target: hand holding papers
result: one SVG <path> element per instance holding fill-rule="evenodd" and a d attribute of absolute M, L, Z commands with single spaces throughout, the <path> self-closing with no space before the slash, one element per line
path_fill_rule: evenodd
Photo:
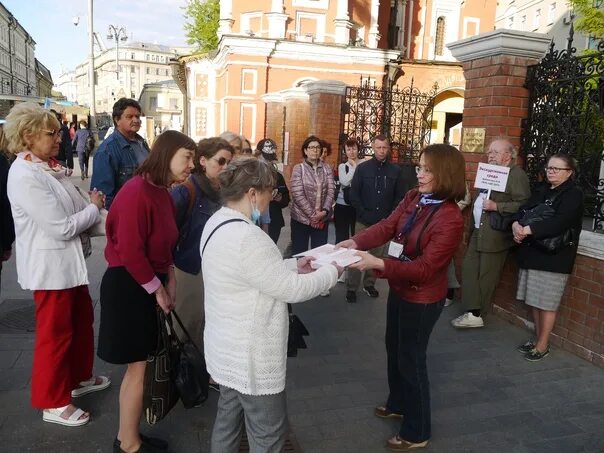
<path fill-rule="evenodd" d="M 311 261 L 311 265 L 315 270 L 325 265 L 334 263 L 338 266 L 342 267 L 346 267 L 356 262 L 360 261 L 361 257 L 355 254 L 357 251 L 353 249 L 341 248 L 336 250 L 334 245 L 330 244 L 326 244 L 319 247 L 294 255 L 294 257 L 313 257 L 315 261 Z"/>

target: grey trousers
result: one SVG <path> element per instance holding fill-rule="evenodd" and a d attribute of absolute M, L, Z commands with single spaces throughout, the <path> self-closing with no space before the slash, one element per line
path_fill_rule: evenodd
<path fill-rule="evenodd" d="M 348 268 L 347 271 L 347 276 L 346 280 L 347 290 L 351 291 L 355 291 L 358 289 L 361 278 L 361 271 L 356 269 Z M 373 271 L 369 270 L 364 272 L 363 283 L 363 287 L 371 286 L 375 285 L 376 278 Z M 385 245 L 382 245 L 368 251 L 375 257 L 382 257 L 384 253 Z M 356 222 L 355 227 L 355 234 L 357 234 L 368 227 L 362 223 Z"/>
<path fill-rule="evenodd" d="M 508 250 L 490 253 L 477 251 L 477 231 L 475 230 L 471 235 L 466 253 L 462 265 L 462 296 L 461 300 L 463 309 L 467 311 L 481 309 L 481 315 L 488 312 L 491 306 L 491 301 L 502 272 L 508 254 Z"/>
<path fill-rule="evenodd" d="M 243 394 L 237 391 L 221 385 L 216 418 L 213 429 L 211 441 L 211 453 L 238 453 L 244 420 L 251 453 L 281 453 L 284 448 L 288 426 L 285 391 L 274 395 L 262 395 L 256 396 Z"/>

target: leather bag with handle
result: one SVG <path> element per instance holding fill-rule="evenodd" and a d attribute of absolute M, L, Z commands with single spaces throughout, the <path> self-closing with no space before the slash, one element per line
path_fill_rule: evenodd
<path fill-rule="evenodd" d="M 147 423 L 153 425 L 165 417 L 178 401 L 179 395 L 177 387 L 174 380 L 175 370 L 178 364 L 179 354 L 179 342 L 171 326 L 171 319 L 157 306 L 158 337 L 156 351 L 148 356 L 145 370 L 143 390 L 143 410 Z"/>
<path fill-rule="evenodd" d="M 209 385 L 209 375 L 207 371 L 204 356 L 192 340 L 189 334 L 175 311 L 171 311 L 171 316 L 175 318 L 186 338 L 178 340 L 178 359 L 174 372 L 174 381 L 182 402 L 186 409 L 198 406 L 204 402 L 208 397 Z"/>
<path fill-rule="evenodd" d="M 530 209 L 524 210 L 518 222 L 524 226 L 529 226 L 536 223 L 553 218 L 557 211 L 552 207 L 554 200 L 563 192 L 559 192 L 543 202 L 538 204 Z M 532 239 L 532 244 L 542 251 L 553 254 L 556 253 L 565 247 L 575 244 L 574 232 L 571 227 L 562 233 L 556 236 L 538 239 Z"/>

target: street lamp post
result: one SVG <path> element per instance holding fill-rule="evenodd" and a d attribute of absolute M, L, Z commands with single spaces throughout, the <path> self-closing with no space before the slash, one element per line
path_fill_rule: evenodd
<path fill-rule="evenodd" d="M 94 41 L 93 18 L 93 0 L 88 0 L 88 24 L 89 46 L 89 54 L 88 58 L 89 62 L 88 69 L 88 78 L 90 89 L 90 102 L 89 111 L 90 123 L 89 125 L 96 142 L 98 143 L 98 133 L 96 123 L 96 108 L 95 85 L 94 54 Z M 76 27 L 79 23 L 79 16 L 73 16 L 73 22 Z"/>
<path fill-rule="evenodd" d="M 107 37 L 108 40 L 112 40 L 115 39 L 116 45 L 116 77 L 119 81 L 119 41 L 127 41 L 127 32 L 125 27 L 118 27 L 113 25 L 109 25 Z"/>

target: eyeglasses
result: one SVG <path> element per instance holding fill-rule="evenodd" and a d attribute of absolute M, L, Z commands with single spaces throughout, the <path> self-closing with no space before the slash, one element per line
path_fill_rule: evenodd
<path fill-rule="evenodd" d="M 561 171 L 565 170 L 567 171 L 571 171 L 571 169 L 570 168 L 566 168 L 547 166 L 549 167 L 545 167 L 545 169 L 547 172 L 551 172 L 555 174 L 557 174 Z"/>
<path fill-rule="evenodd" d="M 60 132 L 60 130 L 43 130 L 41 131 L 45 133 L 45 135 L 55 138 L 59 136 Z"/>
<path fill-rule="evenodd" d="M 433 172 L 425 167 L 419 166 L 415 166 L 416 174 L 424 173 L 423 174 L 429 175 L 433 174 L 431 173 Z"/>
<path fill-rule="evenodd" d="M 219 166 L 224 166 L 229 164 L 230 162 L 231 161 L 223 157 L 218 158 L 212 157 L 211 159 L 217 162 Z"/>
<path fill-rule="evenodd" d="M 309 146 L 305 149 L 310 150 L 320 150 L 323 148 L 320 146 Z"/>

